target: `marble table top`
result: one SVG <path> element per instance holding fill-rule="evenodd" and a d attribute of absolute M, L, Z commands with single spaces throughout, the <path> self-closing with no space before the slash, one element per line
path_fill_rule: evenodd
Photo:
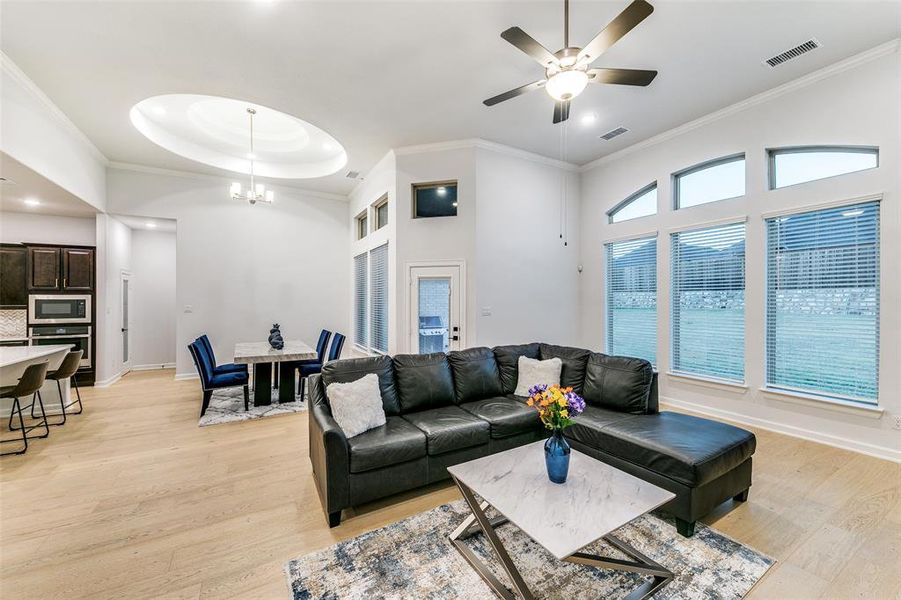
<path fill-rule="evenodd" d="M 58 353 L 67 353 L 73 346 L 70 344 L 57 344 L 53 345 L 22 346 L 12 347 L 0 347 L 0 367 L 5 367 L 42 358 L 49 357 Z"/>
<path fill-rule="evenodd" d="M 306 360 L 314 360 L 318 358 L 316 351 L 304 342 L 297 340 L 285 340 L 283 349 L 279 350 L 273 349 L 268 342 L 240 342 L 235 344 L 234 355 L 234 363 L 244 364 Z"/>
<path fill-rule="evenodd" d="M 450 467 L 448 471 L 558 559 L 565 558 L 636 518 L 668 502 L 674 494 L 572 449 L 568 479 L 564 484 L 554 484 L 548 478 L 545 464 L 543 440 L 526 445 Z"/>

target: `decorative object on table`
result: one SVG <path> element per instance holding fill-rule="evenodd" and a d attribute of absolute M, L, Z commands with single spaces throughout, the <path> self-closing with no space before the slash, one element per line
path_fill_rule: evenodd
<path fill-rule="evenodd" d="M 560 484 L 565 483 L 568 473 L 571 449 L 569 444 L 563 436 L 563 430 L 573 424 L 572 418 L 582 413 L 585 409 L 585 402 L 583 398 L 574 392 L 571 387 L 562 388 L 557 384 L 549 386 L 545 384 L 539 384 L 530 388 L 527 404 L 537 409 L 541 420 L 547 429 L 551 430 L 552 434 L 545 443 L 545 455 L 548 477 L 552 482 Z"/>
<path fill-rule="evenodd" d="M 273 349 L 280 350 L 284 348 L 284 341 L 281 334 L 280 329 L 280 325 L 277 323 L 275 323 L 270 330 L 270 334 L 268 338 L 268 342 Z"/>
<path fill-rule="evenodd" d="M 251 406 L 245 411 L 243 397 L 240 388 L 229 388 L 214 391 L 208 407 L 204 415 L 199 419 L 198 426 L 203 427 L 243 421 L 256 420 L 266 418 L 303 412 L 307 411 L 307 403 L 302 400 L 298 399 L 293 402 L 281 402 L 278 398 L 278 390 L 271 390 L 272 400 L 269 405 Z"/>
<path fill-rule="evenodd" d="M 495 598 L 490 589 L 447 540 L 447 533 L 471 513 L 464 501 L 458 500 L 342 542 L 288 562 L 285 569 L 292 598 L 454 598 Z M 653 597 L 657 600 L 731 598 L 742 598 L 776 561 L 700 523 L 693 538 L 679 536 L 671 522 L 646 513 L 615 531 L 616 536 L 656 561 L 667 564 L 676 577 Z M 638 574 L 580 565 L 557 560 L 517 527 L 499 527 L 496 532 L 511 555 L 515 556 L 523 577 L 536 598 L 622 598 L 629 594 L 642 578 Z M 483 535 L 475 535 L 467 540 L 474 553 L 486 561 L 494 576 L 504 582 L 506 575 Z M 604 542 L 597 542 L 586 549 L 596 553 L 613 552 Z"/>

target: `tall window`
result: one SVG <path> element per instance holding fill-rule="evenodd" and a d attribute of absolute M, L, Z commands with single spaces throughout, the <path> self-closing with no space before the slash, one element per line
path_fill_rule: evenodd
<path fill-rule="evenodd" d="M 368 211 L 365 211 L 359 215 L 356 220 L 357 228 L 357 239 L 363 239 L 368 233 Z"/>
<path fill-rule="evenodd" d="M 364 253 L 354 257 L 354 342 L 363 347 L 368 347 L 368 334 L 367 327 L 368 305 L 368 255 Z"/>
<path fill-rule="evenodd" d="M 374 206 L 375 217 L 375 229 L 377 230 L 387 225 L 388 221 L 388 202 L 387 197 L 382 201 Z"/>
<path fill-rule="evenodd" d="M 384 244 L 370 251 L 370 301 L 371 305 L 370 322 L 370 349 L 382 352 L 388 352 L 388 245 Z"/>
<path fill-rule="evenodd" d="M 879 201 L 872 201 L 850 206 L 824 209 L 767 219 L 767 386 L 865 402 L 875 404 L 878 398 L 880 257 L 879 252 L 880 226 Z"/>
<path fill-rule="evenodd" d="M 744 381 L 745 254 L 745 223 L 738 223 L 676 233 L 672 233 L 672 316 L 672 371 L 737 381 Z"/>
<path fill-rule="evenodd" d="M 879 150 L 873 147 L 823 146 L 804 146 L 773 149 L 768 150 L 769 162 L 769 176 L 770 190 L 825 178 L 878 167 Z"/>
<path fill-rule="evenodd" d="M 656 267 L 657 245 L 656 236 L 606 244 L 606 347 L 609 354 L 644 358 L 656 365 L 657 321 L 657 288 Z"/>
<path fill-rule="evenodd" d="M 615 223 L 645 216 L 653 215 L 657 213 L 657 184 L 654 182 L 631 195 L 613 208 L 608 213 L 609 223 Z"/>
<path fill-rule="evenodd" d="M 698 165 L 674 174 L 674 208 L 680 209 L 731 198 L 739 197 L 745 195 L 745 158 L 744 154 L 721 158 Z"/>

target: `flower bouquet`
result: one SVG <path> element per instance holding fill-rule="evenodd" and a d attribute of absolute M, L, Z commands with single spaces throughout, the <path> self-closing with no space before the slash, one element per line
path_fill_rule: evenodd
<path fill-rule="evenodd" d="M 584 399 L 573 391 L 571 387 L 562 388 L 558 385 L 539 384 L 530 388 L 527 404 L 538 410 L 540 419 L 547 429 L 551 430 L 552 434 L 545 444 L 545 453 L 546 463 L 549 479 L 555 483 L 564 483 L 567 478 L 571 449 L 563 434 L 563 430 L 573 424 L 572 419 L 584 411 L 586 405 Z"/>

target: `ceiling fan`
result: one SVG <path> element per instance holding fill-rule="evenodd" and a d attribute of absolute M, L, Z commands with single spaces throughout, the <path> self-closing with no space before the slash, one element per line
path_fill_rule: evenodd
<path fill-rule="evenodd" d="M 564 47 L 553 54 L 537 41 L 518 27 L 512 27 L 501 33 L 501 37 L 534 59 L 545 68 L 545 78 L 519 87 L 485 100 L 484 105 L 490 106 L 543 87 L 555 101 L 553 124 L 568 120 L 570 109 L 570 101 L 584 90 L 588 83 L 648 86 L 656 76 L 658 71 L 609 68 L 589 68 L 592 62 L 651 14 L 655 8 L 644 0 L 635 0 L 583 48 L 569 46 L 569 0 L 564 0 Z"/>

